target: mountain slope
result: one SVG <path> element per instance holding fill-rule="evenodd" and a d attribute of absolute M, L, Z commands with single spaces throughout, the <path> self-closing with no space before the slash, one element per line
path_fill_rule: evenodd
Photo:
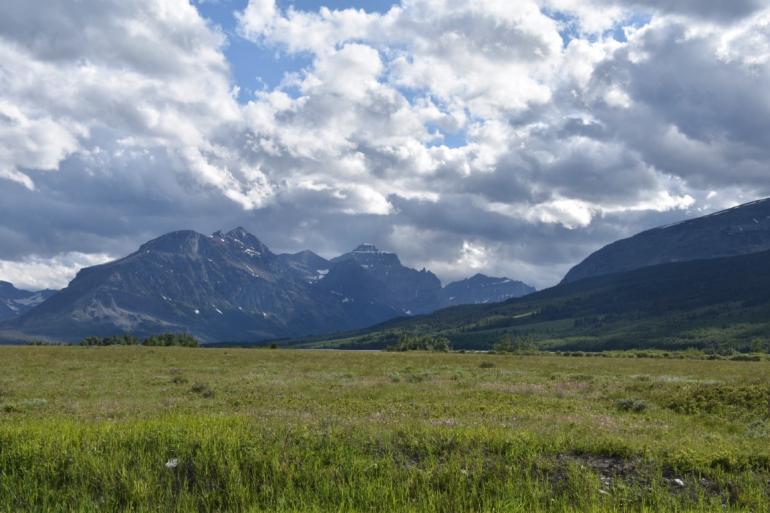
<path fill-rule="evenodd" d="M 352 260 L 343 260 L 333 264 L 328 274 L 316 285 L 316 289 L 329 294 L 333 301 L 339 302 L 340 306 L 350 318 L 356 319 L 360 326 L 368 326 L 378 323 L 385 319 L 389 319 L 403 315 L 403 309 L 392 303 L 391 291 L 386 287 L 366 269 L 362 267 Z"/>
<path fill-rule="evenodd" d="M 393 320 L 371 329 L 346 336 L 316 341 L 312 345 L 359 347 L 382 347 L 406 332 L 449 337 L 457 348 L 489 348 L 505 334 L 531 337 L 544 347 L 575 349 L 595 349 L 645 347 L 678 348 L 726 344 L 745 349 L 755 344 L 767 344 L 770 327 L 770 251 L 739 256 L 665 264 L 625 272 L 599 276 L 564 284 L 499 304 L 458 306 L 415 318 Z"/>
<path fill-rule="evenodd" d="M 53 294 L 56 292 L 52 290 L 30 291 L 18 289 L 11 283 L 4 281 L 0 281 L 0 321 L 8 320 L 23 314 L 44 301 Z"/>
<path fill-rule="evenodd" d="M 277 256 L 287 266 L 302 276 L 303 279 L 310 283 L 320 280 L 328 273 L 332 263 L 311 251 L 307 250 L 292 254 L 282 254 Z"/>
<path fill-rule="evenodd" d="M 658 264 L 739 255 L 770 250 L 770 199 L 764 199 L 698 218 L 646 231 L 629 238 L 615 242 L 594 253 L 569 271 L 563 281 L 572 282 L 588 277 L 625 271 Z"/>

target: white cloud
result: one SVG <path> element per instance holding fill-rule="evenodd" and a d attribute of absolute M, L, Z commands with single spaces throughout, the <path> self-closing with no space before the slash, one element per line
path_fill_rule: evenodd
<path fill-rule="evenodd" d="M 465 268 L 475 269 L 473 270 L 483 269 L 488 266 L 488 252 L 484 245 L 467 241 L 463 241 L 463 245 L 461 251 L 461 255 L 457 262 L 458 266 Z"/>
<path fill-rule="evenodd" d="M 254 35 L 258 36 L 273 24 L 277 11 L 274 0 L 254 0 L 248 2 L 246 9 L 237 15 L 245 35 Z"/>
<path fill-rule="evenodd" d="M 78 148 L 77 135 L 82 134 L 82 130 L 75 126 L 67 126 L 67 122 L 58 122 L 43 113 L 31 118 L 13 103 L 0 98 L 0 176 L 22 184 L 29 189 L 34 189 L 34 182 L 20 169 L 31 169 L 45 171 L 56 170 L 61 161 Z"/>
<path fill-rule="evenodd" d="M 251 0 L 238 17 L 238 33 L 254 42 L 252 51 L 302 55 L 309 63 L 240 105 L 233 96 L 233 74 L 223 52 L 229 36 L 202 18 L 188 0 L 99 0 L 27 2 L 8 0 L 0 4 L 0 215 L 0 233 L 8 242 L 0 257 L 19 260 L 25 254 L 98 253 L 109 238 L 119 236 L 122 250 L 142 242 L 149 229 L 138 227 L 137 217 L 159 229 L 206 226 L 222 218 L 252 220 L 258 234 L 288 246 L 319 240 L 328 251 L 345 249 L 376 231 L 414 264 L 428 263 L 452 277 L 470 268 L 510 273 L 525 272 L 541 286 L 560 269 L 599 245 L 660 220 L 716 204 L 708 192 L 719 191 L 719 204 L 770 192 L 767 90 L 770 86 L 768 29 L 770 10 L 752 0 L 734 2 L 573 0 L 406 0 L 383 14 L 357 9 L 280 9 L 273 0 Z M 414 250 L 414 240 L 402 233 L 428 238 L 441 258 Z M 18 215 L 21 198 L 35 198 L 41 214 Z M 543 251 L 555 235 L 565 249 Z M 619 41 L 606 31 L 623 28 L 628 41 Z"/>
<path fill-rule="evenodd" d="M 200 185 L 214 188 L 250 209 L 262 203 L 264 187 L 256 195 L 248 183 L 231 170 L 241 166 L 240 158 L 228 163 L 214 162 L 215 142 L 218 132 L 240 121 L 240 110 L 232 97 L 228 65 L 219 49 L 224 42 L 222 35 L 211 29 L 186 0 L 149 0 L 133 3 L 109 2 L 77 2 L 67 8 L 59 2 L 38 3 L 33 11 L 16 0 L 9 0 L 0 10 L 5 21 L 0 27 L 0 140 L 4 149 L 0 155 L 0 167 L 5 175 L 32 187 L 35 180 L 34 171 L 58 169 L 63 160 L 78 151 L 86 152 L 97 146 L 116 152 L 123 147 L 164 148 L 185 167 Z M 30 29 L 47 36 L 32 39 Z"/>
<path fill-rule="evenodd" d="M 49 257 L 29 256 L 20 261 L 14 261 L 0 260 L 0 279 L 11 282 L 18 288 L 29 290 L 41 290 L 47 288 L 60 289 L 65 287 L 75 276 L 81 268 L 100 264 L 112 260 L 111 255 L 101 254 L 87 254 L 76 252 L 70 252 Z"/>
<path fill-rule="evenodd" d="M 770 8 L 723 32 L 717 34 L 719 41 L 716 54 L 726 62 L 737 61 L 749 67 L 758 68 L 770 64 Z"/>

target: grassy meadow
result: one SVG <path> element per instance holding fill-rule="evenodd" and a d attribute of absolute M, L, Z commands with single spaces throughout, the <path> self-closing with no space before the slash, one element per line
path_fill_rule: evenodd
<path fill-rule="evenodd" d="M 280 350 L 135 347 L 0 347 L 0 511 L 307 512 L 770 512 L 770 363 L 673 359 Z"/>

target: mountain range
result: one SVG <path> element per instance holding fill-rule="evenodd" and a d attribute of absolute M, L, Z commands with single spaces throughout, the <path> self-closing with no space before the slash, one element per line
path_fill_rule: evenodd
<path fill-rule="evenodd" d="M 433 272 L 405 267 L 397 256 L 366 243 L 330 261 L 310 251 L 277 255 L 244 228 L 204 235 L 191 231 L 172 232 L 142 245 L 137 252 L 113 262 L 81 270 L 67 288 L 56 293 L 19 291 L 5 282 L 0 287 L 0 314 L 14 317 L 0 323 L 0 337 L 10 341 L 42 337 L 67 341 L 90 335 L 129 333 L 141 336 L 164 331 L 188 331 L 207 342 L 253 342 L 283 338 L 286 344 L 321 347 L 383 347 L 406 333 L 449 337 L 456 347 L 483 349 L 506 337 L 528 337 L 544 348 L 595 349 L 638 347 L 700 347 L 726 344 L 744 349 L 770 340 L 770 200 L 764 199 L 672 225 L 655 228 L 605 246 L 571 269 L 557 286 L 538 292 L 521 282 L 478 275 L 443 286 Z"/>
<path fill-rule="evenodd" d="M 770 351 L 770 200 L 762 200 L 674 225 L 660 227 L 611 244 L 594 253 L 572 269 L 558 286 L 495 304 L 459 306 L 416 317 L 392 320 L 366 330 L 336 336 L 296 342 L 305 346 L 378 348 L 392 343 L 405 333 L 446 337 L 458 348 L 489 349 L 502 339 L 525 339 L 544 348 L 572 350 L 581 349 L 591 350 L 648 347 L 680 349 L 690 347 L 726 346 L 743 350 L 761 347 Z"/>
<path fill-rule="evenodd" d="M 105 336 L 122 333 L 145 336 L 164 331 L 188 331 L 206 342 L 226 341 L 246 342 L 329 333 L 357 329 L 397 317 L 428 313 L 440 308 L 465 302 L 491 302 L 532 292 L 533 288 L 515 280 L 478 276 L 443 287 L 433 272 L 405 267 L 395 254 L 382 251 L 370 244 L 362 244 L 350 252 L 328 260 L 308 250 L 293 254 L 276 254 L 249 232 L 240 227 L 226 233 L 218 232 L 208 236 L 192 231 L 172 232 L 144 244 L 134 253 L 115 261 L 81 270 L 68 286 L 39 304 L 0 324 L 0 336 L 8 341 L 40 338 L 73 341 L 89 336 Z"/>

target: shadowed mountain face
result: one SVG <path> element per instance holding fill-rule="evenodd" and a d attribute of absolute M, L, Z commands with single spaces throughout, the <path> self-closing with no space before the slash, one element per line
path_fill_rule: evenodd
<path fill-rule="evenodd" d="M 56 292 L 52 290 L 30 291 L 17 289 L 10 282 L 0 281 L 0 321 L 11 319 L 25 313 L 32 308 L 38 305 Z"/>
<path fill-rule="evenodd" d="M 370 244 L 362 244 L 352 251 L 332 260 L 337 263 L 351 261 L 363 268 L 389 291 L 388 297 L 384 298 L 386 303 L 408 315 L 430 312 L 442 306 L 442 288 L 440 280 L 431 272 L 424 269 L 420 271 L 403 266 L 397 255 L 382 251 Z"/>
<path fill-rule="evenodd" d="M 590 277 L 625 271 L 659 264 L 740 255 L 770 250 L 770 199 L 765 199 L 673 225 L 656 228 L 613 243 L 594 253 L 569 271 L 562 282 L 567 283 Z"/>
<path fill-rule="evenodd" d="M 449 306 L 468 304 L 480 304 L 501 302 L 511 298 L 521 297 L 535 292 L 534 288 L 524 283 L 506 278 L 489 277 L 481 274 L 477 274 L 470 278 L 449 284 L 444 290 L 444 305 Z"/>
<path fill-rule="evenodd" d="M 382 252 L 371 246 L 363 245 L 351 252 L 329 261 L 309 251 L 277 255 L 246 230 L 238 228 L 227 233 L 219 232 L 207 236 L 191 231 L 172 232 L 142 245 L 137 252 L 113 262 L 81 270 L 69 286 L 35 308 L 1 326 L 4 338 L 29 338 L 41 336 L 59 340 L 77 340 L 89 335 L 102 336 L 123 332 L 143 336 L 165 331 L 187 331 L 206 341 L 230 341 L 245 342 L 328 333 L 361 328 L 399 316 L 432 311 L 446 304 L 440 282 L 432 273 L 404 267 L 395 254 Z"/>

